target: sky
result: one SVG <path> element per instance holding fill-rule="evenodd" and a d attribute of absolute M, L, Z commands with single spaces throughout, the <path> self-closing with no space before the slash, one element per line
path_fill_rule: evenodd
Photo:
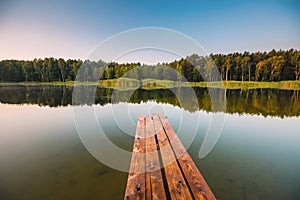
<path fill-rule="evenodd" d="M 7 59 L 28 59 L 49 57 L 81 59 L 87 58 L 97 45 L 112 36 L 126 30 L 145 27 L 158 27 L 170 29 L 180 32 L 192 38 L 205 48 L 207 53 L 220 53 L 265 51 L 294 48 L 300 50 L 300 1 L 294 0 L 268 0 L 262 1 L 258 0 L 246 1 L 241 0 L 219 1 L 188 1 L 122 0 L 93 1 L 89 0 L 84 1 L 72 0 L 18 0 L 0 0 L 0 60 Z"/>

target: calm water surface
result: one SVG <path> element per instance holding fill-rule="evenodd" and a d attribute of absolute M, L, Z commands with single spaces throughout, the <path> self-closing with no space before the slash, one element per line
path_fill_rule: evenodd
<path fill-rule="evenodd" d="M 299 171 L 300 161 L 300 129 L 299 98 L 298 91 L 260 90 L 243 91 L 237 90 L 227 91 L 227 110 L 221 135 L 217 143 L 209 155 L 203 159 L 199 159 L 198 154 L 209 124 L 210 120 L 215 113 L 210 112 L 209 101 L 205 89 L 198 89 L 197 93 L 199 104 L 199 109 L 177 106 L 175 96 L 167 90 L 140 90 L 135 92 L 131 103 L 121 102 L 110 104 L 110 97 L 111 91 L 107 89 L 98 89 L 96 105 L 91 105 L 101 126 L 111 141 L 122 149 L 132 150 L 133 138 L 122 130 L 115 120 L 116 110 L 123 107 L 128 109 L 129 119 L 124 119 L 127 131 L 135 132 L 135 125 L 138 113 L 164 112 L 182 141 L 186 140 L 184 133 L 195 132 L 195 119 L 200 118 L 199 127 L 192 145 L 187 149 L 218 199 L 300 199 L 300 175 Z M 103 164 L 94 158 L 86 149 L 79 138 L 73 118 L 73 106 L 66 106 L 71 103 L 72 95 L 71 88 L 55 87 L 10 87 L 0 88 L 0 184 L 0 199 L 123 199 L 127 177 L 127 173 L 115 170 Z M 97 130 L 99 128 L 91 124 L 87 131 Z M 80 109 L 91 109 L 86 105 Z"/>

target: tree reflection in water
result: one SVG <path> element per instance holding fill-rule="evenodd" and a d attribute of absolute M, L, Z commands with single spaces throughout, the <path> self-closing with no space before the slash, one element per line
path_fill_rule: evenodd
<path fill-rule="evenodd" d="M 228 89 L 222 93 L 226 95 L 226 113 L 250 114 L 254 114 L 266 116 L 290 117 L 295 116 L 300 116 L 300 101 L 299 90 L 256 89 L 244 90 L 236 89 Z M 72 87 L 64 86 L 51 86 L 47 85 L 41 86 L 15 85 L 17 86 L 0 86 L 0 103 L 17 104 L 36 104 L 42 106 L 47 106 L 54 107 L 72 105 Z M 128 95 L 131 93 L 130 103 L 137 103 L 146 102 L 149 100 L 154 100 L 159 103 L 165 103 L 180 107 L 181 106 L 176 96 L 183 96 L 187 89 L 184 87 L 180 87 L 171 89 L 138 89 L 133 92 L 132 90 L 126 90 L 118 91 L 118 102 L 124 102 L 128 101 Z M 212 110 L 209 92 L 206 88 L 194 87 L 194 90 L 197 96 L 199 108 L 195 108 L 195 102 L 190 101 L 190 104 L 185 102 L 183 109 L 193 112 L 199 110 L 203 110 L 209 112 Z M 104 105 L 111 103 L 111 98 L 114 88 L 103 88 L 99 87 L 96 92 L 95 101 L 96 104 Z M 89 86 L 81 86 L 88 91 Z"/>

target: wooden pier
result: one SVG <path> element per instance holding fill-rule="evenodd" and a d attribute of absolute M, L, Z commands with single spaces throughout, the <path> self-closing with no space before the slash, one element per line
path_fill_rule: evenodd
<path fill-rule="evenodd" d="M 185 148 L 180 141 L 167 119 L 163 114 L 153 114 L 150 116 L 144 116 L 142 113 L 138 118 L 135 141 L 133 147 L 130 171 L 128 177 L 125 195 L 124 199 L 155 199 L 159 200 L 170 199 L 194 199 L 209 200 L 216 199 L 209 187 Z"/>

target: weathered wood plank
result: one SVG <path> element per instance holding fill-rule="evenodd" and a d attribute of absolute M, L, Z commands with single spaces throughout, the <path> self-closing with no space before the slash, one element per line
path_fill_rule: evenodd
<path fill-rule="evenodd" d="M 151 185 L 151 177 L 150 173 L 146 173 L 145 176 L 145 199 L 150 200 L 151 198 L 151 192 L 152 194 Z"/>
<path fill-rule="evenodd" d="M 157 136 L 161 154 L 162 159 L 164 166 L 164 167 L 167 183 L 171 198 L 174 199 L 192 199 L 192 198 L 191 194 L 178 165 L 172 149 L 169 143 L 169 141 L 163 128 L 158 115 L 152 115 L 154 121 L 154 125 Z"/>
<path fill-rule="evenodd" d="M 205 180 L 202 176 L 195 164 L 188 153 L 179 139 L 176 134 L 172 127 L 164 115 L 160 114 L 159 117 L 171 144 L 173 148 L 175 154 L 177 158 L 186 179 L 190 187 L 192 192 L 195 199 L 201 199 L 212 200 L 216 199 L 214 195 Z"/>
<path fill-rule="evenodd" d="M 140 200 L 145 199 L 145 145 L 145 117 L 142 113 L 140 116 L 139 114 L 136 132 L 132 154 L 130 170 L 128 177 L 125 195 L 124 199 L 128 200 L 131 199 L 136 199 Z"/>
<path fill-rule="evenodd" d="M 193 161 L 170 124 L 163 114 L 157 114 L 145 117 L 144 115 L 139 115 L 139 119 L 137 124 L 136 135 L 133 148 L 130 170 L 128 177 L 125 195 L 124 199 L 159 199 L 166 200 L 166 189 L 172 200 L 173 199 L 191 199 L 212 200 L 216 199 L 212 192 Z M 159 156 L 161 156 L 163 166 L 164 164 L 165 177 L 162 176 Z M 166 179 L 167 185 L 165 189 L 163 181 Z M 157 150 L 158 146 L 160 149 L 160 155 Z"/>
<path fill-rule="evenodd" d="M 160 164 L 155 137 L 155 132 L 152 120 L 150 116 L 147 116 L 146 119 L 146 199 L 162 200 L 166 200 L 166 195 L 164 187 L 163 180 L 160 167 Z"/>
<path fill-rule="evenodd" d="M 146 164 L 145 166 L 146 170 L 145 174 L 146 180 L 146 199 L 151 199 L 152 188 L 151 187 L 151 175 L 149 169 L 148 171 L 148 167 L 151 157 L 147 155 L 149 152 L 149 137 L 151 130 L 151 126 L 150 128 L 151 122 L 149 119 L 149 117 L 148 115 L 145 119 L 145 127 L 146 133 L 145 131 L 146 139 L 146 159 Z"/>

